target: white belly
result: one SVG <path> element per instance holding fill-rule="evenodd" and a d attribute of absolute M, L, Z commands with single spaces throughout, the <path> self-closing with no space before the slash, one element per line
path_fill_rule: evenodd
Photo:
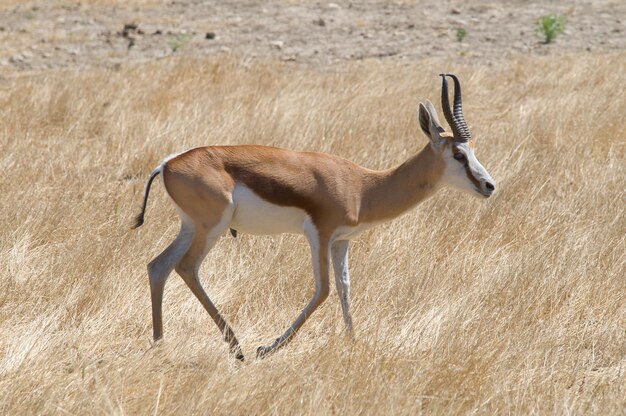
<path fill-rule="evenodd" d="M 266 201 L 257 195 L 247 187 L 240 183 L 236 183 L 233 193 L 234 213 L 229 227 L 245 234 L 261 235 L 285 233 L 304 234 L 304 225 L 309 215 L 304 210 L 293 207 L 286 207 L 273 204 Z"/>

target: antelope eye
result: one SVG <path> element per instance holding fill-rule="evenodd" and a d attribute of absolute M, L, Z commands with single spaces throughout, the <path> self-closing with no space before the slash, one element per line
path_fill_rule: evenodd
<path fill-rule="evenodd" d="M 465 161 L 466 158 L 464 154 L 459 152 L 454 154 L 454 159 L 456 159 L 458 161 Z"/>

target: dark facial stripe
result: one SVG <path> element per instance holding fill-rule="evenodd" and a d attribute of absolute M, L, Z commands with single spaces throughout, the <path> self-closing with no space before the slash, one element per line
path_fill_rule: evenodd
<path fill-rule="evenodd" d="M 464 166 L 466 175 L 468 178 L 475 186 L 478 190 L 481 190 L 480 181 L 477 180 L 471 171 L 470 167 L 469 166 L 469 160 L 465 154 L 465 159 Z M 456 155 L 457 153 L 461 153 L 456 146 L 451 149 L 453 150 L 453 154 Z"/>
<path fill-rule="evenodd" d="M 465 172 L 467 176 L 470 180 L 476 187 L 479 191 L 481 188 L 480 183 L 481 182 L 477 180 L 471 171 L 469 165 L 469 161 L 468 163 L 467 159 L 464 165 L 465 169 Z"/>

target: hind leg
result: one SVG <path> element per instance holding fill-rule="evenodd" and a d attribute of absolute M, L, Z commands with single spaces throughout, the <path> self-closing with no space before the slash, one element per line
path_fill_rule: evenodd
<path fill-rule="evenodd" d="M 172 243 L 160 254 L 148 264 L 148 272 L 150 285 L 152 309 L 153 329 L 153 337 L 154 341 L 160 340 L 163 335 L 162 312 L 162 303 L 165 284 L 171 272 L 189 248 L 192 242 L 194 231 L 193 224 L 186 217 L 181 217 L 181 228 L 178 235 Z"/>
<path fill-rule="evenodd" d="M 213 247 L 220 236 L 226 229 L 231 218 L 225 218 L 212 228 L 207 230 L 207 227 L 197 227 L 195 235 L 189 249 L 175 269 L 212 318 L 222 333 L 225 341 L 229 344 L 230 351 L 235 354 L 237 359 L 243 361 L 244 357 L 238 341 L 233 331 L 227 322 L 223 318 L 204 290 L 200 282 L 198 272 L 201 264 L 210 249 Z"/>
<path fill-rule="evenodd" d="M 260 346 L 257 350 L 257 358 L 262 358 L 269 354 L 286 345 L 291 341 L 293 337 L 311 315 L 325 300 L 328 296 L 329 292 L 329 239 L 319 233 L 313 224 L 310 223 L 305 226 L 305 231 L 310 244 L 315 282 L 315 291 L 311 299 L 292 324 L 288 327 L 286 331 L 269 346 Z"/>

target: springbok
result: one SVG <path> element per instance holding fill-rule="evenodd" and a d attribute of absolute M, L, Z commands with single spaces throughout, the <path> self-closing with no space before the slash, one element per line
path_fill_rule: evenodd
<path fill-rule="evenodd" d="M 166 191 L 176 206 L 181 222 L 180 232 L 171 244 L 148 264 L 152 306 L 153 334 L 155 342 L 163 337 L 162 302 L 165 283 L 172 270 L 176 270 L 216 323 L 237 359 L 243 360 L 242 350 L 232 329 L 220 314 L 200 284 L 198 273 L 202 261 L 221 235 L 229 228 L 235 237 L 238 232 L 260 235 L 284 233 L 304 234 L 310 245 L 315 283 L 315 291 L 311 299 L 288 329 L 269 346 L 262 346 L 257 349 L 257 357 L 262 357 L 286 345 L 329 294 L 329 264 L 332 258 L 337 289 L 347 330 L 352 333 L 349 293 L 348 248 L 349 240 L 372 226 L 400 215 L 435 193 L 441 186 L 450 186 L 486 198 L 493 194 L 496 186 L 490 175 L 476 158 L 469 130 L 463 116 L 460 84 L 456 76 L 442 73 L 442 109 L 453 134 L 445 132 L 430 101 L 419 104 L 419 124 L 430 141 L 419 153 L 397 167 L 381 171 L 366 169 L 340 157 L 323 153 L 292 151 L 278 148 L 254 145 L 200 147 L 166 158 L 150 175 L 145 187 L 142 209 L 133 228 L 142 226 L 151 183 L 161 173 Z M 448 99 L 447 75 L 454 81 L 454 104 L 452 112 Z"/>

